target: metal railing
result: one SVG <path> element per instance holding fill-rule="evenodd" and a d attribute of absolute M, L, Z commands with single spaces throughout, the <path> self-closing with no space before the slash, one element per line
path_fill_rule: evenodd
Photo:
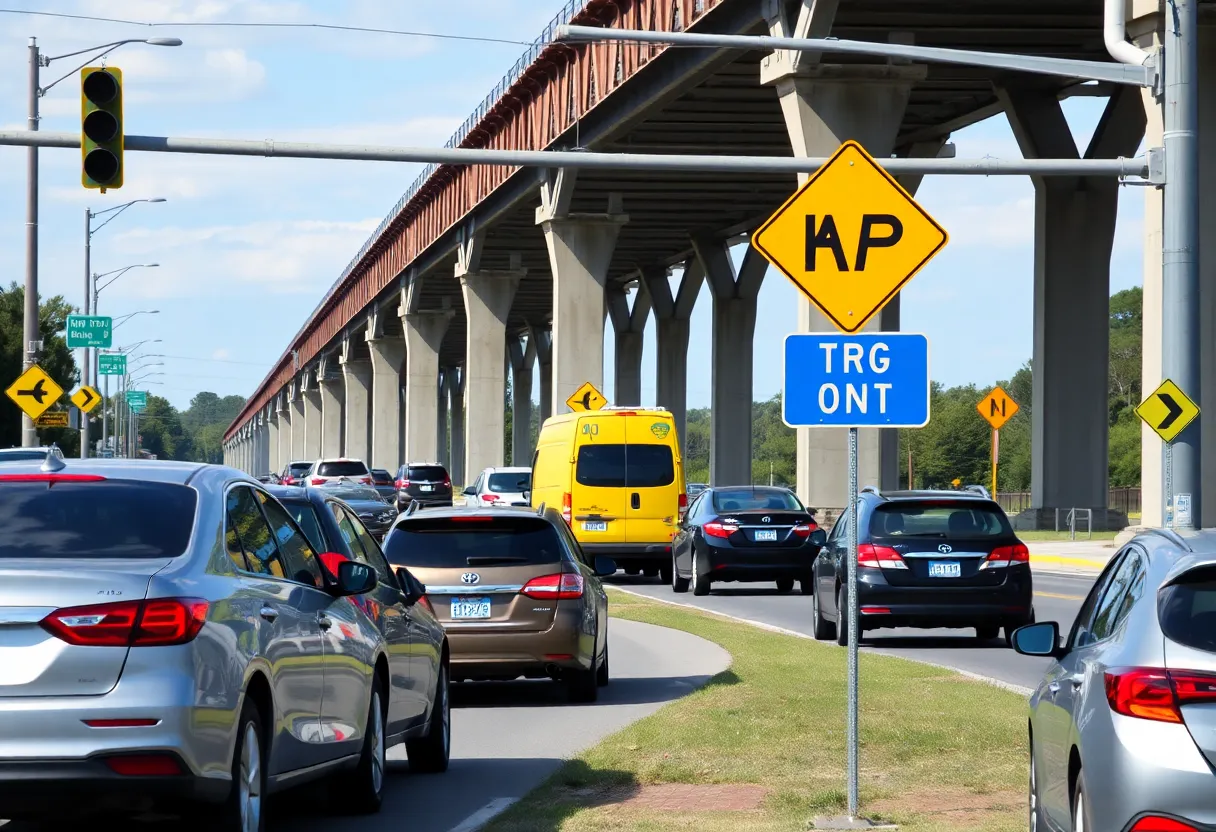
<path fill-rule="evenodd" d="M 1115 487 L 1109 489 L 1107 507 L 1127 515 L 1138 514 L 1141 510 L 1141 487 Z M 1025 510 L 1031 508 L 1031 493 L 1027 491 L 1018 492 L 1000 492 L 995 498 L 1007 514 L 1013 515 Z"/>
<path fill-rule="evenodd" d="M 1086 539 L 1092 539 L 1092 509 L 1086 508 L 1073 508 L 1066 511 L 1064 522 L 1069 535 L 1070 540 L 1076 540 L 1078 518 L 1084 517 L 1086 522 Z M 1061 508 L 1055 508 L 1055 532 L 1061 532 Z"/>

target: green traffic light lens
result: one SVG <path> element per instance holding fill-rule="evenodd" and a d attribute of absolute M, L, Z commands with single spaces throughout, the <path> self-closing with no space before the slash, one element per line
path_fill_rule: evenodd
<path fill-rule="evenodd" d="M 118 122 L 114 115 L 104 110 L 96 110 L 85 116 L 82 126 L 84 135 L 90 140 L 98 144 L 104 144 L 110 142 L 117 136 L 119 128 Z"/>
<path fill-rule="evenodd" d="M 82 92 L 88 100 L 99 106 L 109 104 L 117 97 L 119 90 L 118 82 L 112 74 L 104 70 L 100 70 L 87 75 L 82 82 Z"/>
<path fill-rule="evenodd" d="M 83 168 L 86 175 L 95 182 L 102 184 L 112 181 L 119 174 L 119 160 L 115 154 L 105 148 L 95 148 L 86 155 L 83 164 Z"/>

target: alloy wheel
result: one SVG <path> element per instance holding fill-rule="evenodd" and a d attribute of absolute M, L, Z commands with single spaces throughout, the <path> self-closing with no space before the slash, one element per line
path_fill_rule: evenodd
<path fill-rule="evenodd" d="M 259 737 L 255 725 L 249 722 L 246 726 L 242 742 L 239 785 L 240 795 L 240 816 L 242 832 L 257 832 L 260 828 L 262 805 L 262 766 Z"/>
<path fill-rule="evenodd" d="M 1029 794 L 1028 800 L 1029 808 L 1029 832 L 1038 832 L 1037 789 L 1037 785 L 1036 768 L 1033 745 L 1032 744 L 1030 751 Z"/>
<path fill-rule="evenodd" d="M 1078 789 L 1076 796 L 1074 811 L 1074 819 L 1073 826 L 1074 832 L 1085 832 L 1084 797 L 1084 793 Z"/>
<path fill-rule="evenodd" d="M 369 728 L 372 747 L 371 773 L 373 790 L 377 795 L 382 791 L 384 779 L 386 751 L 380 698 L 379 691 L 373 693 L 372 703 L 371 722 Z"/>

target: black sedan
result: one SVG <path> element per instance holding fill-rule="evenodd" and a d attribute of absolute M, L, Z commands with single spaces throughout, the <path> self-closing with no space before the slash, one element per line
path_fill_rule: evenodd
<path fill-rule="evenodd" d="M 867 630 L 886 628 L 974 627 L 979 639 L 995 639 L 1003 626 L 1007 642 L 1014 629 L 1034 621 L 1032 577 L 1028 549 L 1016 536 L 1003 509 L 988 497 L 974 492 L 881 492 L 867 487 L 858 497 L 858 573 L 859 637 Z M 840 516 L 815 565 L 816 588 L 811 609 L 815 637 L 847 644 L 846 592 L 849 510 Z"/>
<path fill-rule="evenodd" d="M 321 491 L 343 502 L 353 509 L 362 523 L 377 540 L 382 540 L 391 528 L 397 516 L 396 507 L 385 500 L 374 487 L 341 481 L 335 481 L 325 485 L 309 488 Z"/>
<path fill-rule="evenodd" d="M 694 498 L 673 540 L 672 590 L 680 594 L 691 587 L 695 595 L 708 595 L 712 582 L 775 581 L 780 592 L 789 592 L 799 580 L 803 593 L 809 594 L 812 583 L 812 565 L 826 537 L 814 520 L 813 511 L 808 509 L 787 489 L 759 486 L 710 487 Z"/>

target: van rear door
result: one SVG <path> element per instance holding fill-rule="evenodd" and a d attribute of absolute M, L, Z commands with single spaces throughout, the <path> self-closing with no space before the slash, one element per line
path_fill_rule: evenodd
<path fill-rule="evenodd" d="M 575 438 L 575 456 L 571 490 L 571 529 L 581 544 L 622 543 L 627 540 L 627 516 L 628 496 L 626 492 L 626 425 L 629 420 L 615 413 L 589 414 L 579 418 Z"/>
<path fill-rule="evenodd" d="M 640 412 L 622 417 L 626 427 L 626 485 L 624 498 L 628 520 L 625 539 L 627 543 L 669 543 L 679 522 L 678 496 L 683 486 L 677 477 L 674 422 L 669 415 Z"/>

